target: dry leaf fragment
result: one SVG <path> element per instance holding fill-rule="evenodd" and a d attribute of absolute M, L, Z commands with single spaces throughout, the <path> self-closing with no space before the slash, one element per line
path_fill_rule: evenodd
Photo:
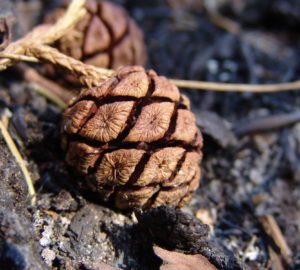
<path fill-rule="evenodd" d="M 193 255 L 189 255 L 172 251 L 169 251 L 161 248 L 157 246 L 154 246 L 153 248 L 156 255 L 162 259 L 163 263 L 159 270 L 217 270 L 217 268 L 209 262 L 207 258 L 199 254 Z"/>

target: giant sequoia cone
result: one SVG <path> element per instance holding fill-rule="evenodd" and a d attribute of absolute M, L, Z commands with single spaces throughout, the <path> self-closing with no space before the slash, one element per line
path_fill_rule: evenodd
<path fill-rule="evenodd" d="M 122 7 L 106 1 L 94 0 L 88 0 L 85 5 L 88 12 L 76 25 L 74 30 L 69 32 L 58 41 L 54 45 L 58 50 L 67 55 L 91 65 L 115 69 L 121 66 L 136 65 L 144 65 L 146 60 L 145 47 L 142 32 L 134 21 L 130 18 Z M 46 23 L 53 23 L 65 13 L 66 5 L 64 5 L 47 16 L 45 20 Z M 57 70 L 52 66 L 48 66 L 48 74 L 52 76 L 57 76 Z M 69 76 L 67 79 L 72 82 L 76 81 L 73 76 Z"/>
<path fill-rule="evenodd" d="M 178 88 L 171 83 L 167 78 L 157 75 L 153 70 L 147 71 L 138 66 L 122 68 L 116 76 L 109 78 L 99 87 L 95 87 L 82 90 L 77 98 L 71 102 L 64 114 L 63 125 L 63 145 L 66 149 L 66 159 L 67 163 L 77 169 L 81 174 L 85 175 L 84 186 L 87 186 L 104 200 L 113 200 L 116 206 L 123 209 L 137 207 L 146 208 L 166 204 L 180 207 L 187 203 L 198 186 L 200 178 L 200 171 L 199 164 L 201 157 L 202 136 L 196 126 L 194 114 L 189 110 L 188 99 L 179 92 Z"/>

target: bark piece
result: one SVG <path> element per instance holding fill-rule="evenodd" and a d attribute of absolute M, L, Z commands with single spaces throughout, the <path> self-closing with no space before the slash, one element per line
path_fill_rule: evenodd
<path fill-rule="evenodd" d="M 151 236 L 154 243 L 168 249 L 178 249 L 190 252 L 191 249 L 199 247 L 202 243 L 206 241 L 208 237 L 209 227 L 193 216 L 189 214 L 167 206 L 160 206 L 144 211 L 136 211 L 136 215 L 140 226 L 144 230 Z"/>
<path fill-rule="evenodd" d="M 160 206 L 144 211 L 137 210 L 136 213 L 139 225 L 149 236 L 150 234 L 153 242 L 158 245 L 169 250 L 173 250 L 176 249 L 191 254 L 200 254 L 204 256 L 216 267 L 223 270 L 228 269 L 245 270 L 249 268 L 235 257 L 233 253 L 220 245 L 220 243 L 216 243 L 208 238 L 209 226 L 203 223 L 195 217 L 189 214 L 167 206 Z"/>

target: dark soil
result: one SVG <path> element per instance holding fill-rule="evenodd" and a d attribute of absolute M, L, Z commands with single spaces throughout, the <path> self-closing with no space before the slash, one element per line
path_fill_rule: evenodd
<path fill-rule="evenodd" d="M 37 191 L 36 205 L 31 206 L 26 184 L 18 165 L 0 135 L 0 269 L 101 269 L 93 264 L 101 261 L 123 269 L 158 269 L 161 262 L 152 252 L 152 245 L 157 244 L 168 249 L 176 249 L 188 253 L 201 253 L 220 269 L 270 269 L 270 246 L 282 261 L 285 269 L 300 269 L 300 124 L 298 120 L 268 127 L 269 120 L 256 124 L 256 119 L 267 116 L 275 116 L 284 114 L 288 117 L 293 113 L 299 113 L 300 91 L 294 91 L 266 94 L 203 91 L 182 89 L 191 99 L 192 109 L 203 132 L 205 141 L 201 185 L 189 205 L 180 211 L 163 207 L 143 213 L 120 212 L 109 205 L 97 205 L 78 192 L 73 184 L 77 176 L 64 164 L 64 154 L 60 147 L 60 131 L 61 110 L 33 91 L 31 83 L 24 82 L 12 68 L 0 74 L 0 111 L 11 111 L 9 131 L 26 161 Z M 299 49 L 300 3 L 296 0 L 272 0 L 216 1 L 216 11 L 237 24 L 241 30 L 239 34 L 232 34 L 213 23 L 207 9 L 209 1 L 185 0 L 143 0 L 115 1 L 122 4 L 137 21 L 144 31 L 148 50 L 148 67 L 171 78 L 254 84 L 281 83 L 300 79 L 300 53 Z M 292 253 L 290 258 L 284 257 L 280 248 L 266 232 L 259 219 L 268 214 L 274 217 Z M 13 1 L 15 5 L 22 3 L 31 8 L 33 16 L 27 17 L 28 28 L 37 23 L 43 15 L 61 1 Z M 201 217 L 206 212 L 211 231 L 194 216 Z M 21 34 L 28 29 L 24 26 L 17 28 L 16 35 Z"/>

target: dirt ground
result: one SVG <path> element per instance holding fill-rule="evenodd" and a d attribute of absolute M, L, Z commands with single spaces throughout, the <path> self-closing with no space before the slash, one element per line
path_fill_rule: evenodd
<path fill-rule="evenodd" d="M 18 165 L 0 135 L 0 263 L 1 269 L 103 269 L 97 264 L 101 261 L 122 269 L 159 269 L 160 259 L 154 255 L 152 248 L 153 244 L 191 254 L 200 253 L 206 256 L 220 269 L 300 269 L 300 101 L 300 91 L 292 91 L 273 93 L 247 93 L 203 91 L 191 89 L 181 89 L 191 100 L 192 110 L 196 115 L 198 124 L 204 135 L 204 142 L 201 185 L 190 203 L 180 211 L 166 208 L 135 213 L 118 211 L 108 204 L 97 204 L 78 192 L 73 184 L 77 177 L 64 163 L 64 155 L 60 147 L 60 134 L 61 110 L 31 89 L 34 85 L 21 79 L 15 68 L 0 73 L 0 111 L 10 111 L 9 131 L 26 161 L 37 191 L 36 205 L 30 206 L 25 181 Z M 217 0 L 213 1 L 181 0 L 120 0 L 115 2 L 123 5 L 136 20 L 144 32 L 148 55 L 147 67 L 171 78 L 250 84 L 267 84 L 294 81 L 300 79 L 300 35 L 300 3 L 296 0 Z M 14 5 L 22 3 L 31 15 L 15 33 L 20 35 L 39 22 L 43 14 L 54 8 L 60 1 L 13 1 Z M 164 237 L 165 224 L 172 224 L 172 228 L 180 228 L 185 236 L 177 240 L 172 231 Z M 280 228 L 281 233 L 271 233 L 273 222 Z M 209 238 L 206 229 L 198 220 L 210 225 Z M 197 229 L 192 229 L 183 220 L 189 220 Z M 280 235 L 282 241 L 277 241 L 275 235 Z M 42 71 L 41 66 L 31 65 Z"/>

